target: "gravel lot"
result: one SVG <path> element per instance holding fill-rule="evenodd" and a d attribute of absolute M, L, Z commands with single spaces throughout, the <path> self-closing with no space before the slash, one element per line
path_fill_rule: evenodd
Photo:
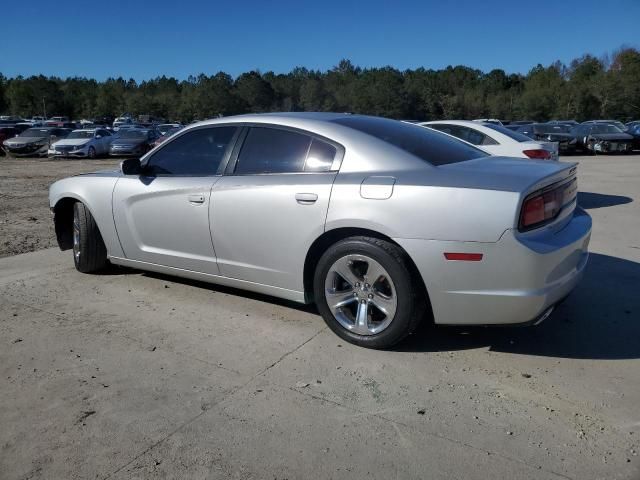
<path fill-rule="evenodd" d="M 110 161 L 0 161 L 1 238 L 0 291 L 0 479 L 171 478 L 357 478 L 474 479 L 503 478 L 640 479 L 640 164 L 640 156 L 572 158 L 579 162 L 580 203 L 593 216 L 592 255 L 585 280 L 545 324 L 529 328 L 426 328 L 392 351 L 370 351 L 340 341 L 313 310 L 246 292 L 124 269 L 96 276 L 75 272 L 70 253 L 48 249 L 22 255 L 12 255 L 53 245 L 45 187 L 56 178 L 117 163 Z"/>
<path fill-rule="evenodd" d="M 111 159 L 101 160 L 59 160 L 37 159 L 10 159 L 0 156 L 0 257 L 39 250 L 56 246 L 55 236 L 48 204 L 48 188 L 50 184 L 59 179 L 76 174 L 89 172 L 118 165 L 120 161 Z"/>

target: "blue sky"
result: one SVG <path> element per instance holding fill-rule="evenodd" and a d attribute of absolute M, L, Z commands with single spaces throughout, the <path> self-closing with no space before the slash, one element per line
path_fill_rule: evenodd
<path fill-rule="evenodd" d="M 528 0 L 350 1 L 260 1 L 120 0 L 109 1 L 28 0 L 3 2 L 0 36 L 0 72 L 7 76 L 41 74 L 63 76 L 86 76 L 102 80 L 113 75 L 141 80 L 163 75 L 185 78 L 191 74 L 225 72 L 235 76 L 249 70 L 287 72 L 296 66 L 325 70 L 335 66 L 343 57 L 362 67 L 390 65 L 400 69 L 421 67 L 436 68 L 462 64 L 488 71 L 494 68 L 525 73 L 538 63 L 548 65 L 557 59 L 566 62 L 585 53 L 601 55 L 624 45 L 640 47 L 640 0 Z"/>

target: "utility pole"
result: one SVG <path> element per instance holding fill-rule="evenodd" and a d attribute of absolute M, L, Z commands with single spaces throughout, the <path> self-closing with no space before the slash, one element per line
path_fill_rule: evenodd
<path fill-rule="evenodd" d="M 43 103 L 43 116 L 45 120 L 47 119 L 46 112 L 46 107 L 45 98 L 43 95 L 42 99 Z"/>

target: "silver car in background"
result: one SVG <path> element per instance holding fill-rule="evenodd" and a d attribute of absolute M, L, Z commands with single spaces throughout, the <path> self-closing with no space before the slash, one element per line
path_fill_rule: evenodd
<path fill-rule="evenodd" d="M 64 157 L 95 158 L 101 155 L 108 155 L 110 147 L 113 137 L 107 129 L 81 129 L 72 131 L 67 137 L 52 144 L 47 151 L 49 157 Z"/>
<path fill-rule="evenodd" d="M 339 336 L 358 345 L 387 349 L 414 331 L 420 321 L 428 318 L 438 324 L 508 324 L 541 322 L 580 280 L 587 262 L 592 219 L 577 206 L 576 164 L 496 157 L 445 134 L 408 123 L 359 115 L 320 113 L 282 113 L 219 118 L 189 126 L 139 159 L 124 160 L 119 171 L 99 172 L 60 180 L 50 187 L 50 201 L 60 248 L 72 250 L 76 268 L 83 273 L 97 271 L 112 263 L 246 289 L 304 303 L 315 302 L 326 323 Z"/>

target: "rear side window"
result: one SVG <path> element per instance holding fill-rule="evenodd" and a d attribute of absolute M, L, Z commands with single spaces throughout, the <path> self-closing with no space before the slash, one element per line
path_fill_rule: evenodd
<path fill-rule="evenodd" d="M 312 137 L 296 132 L 271 128 L 257 127 L 251 127 L 240 151 L 235 171 L 236 174 L 294 173 L 304 171 L 305 163 L 311 144 Z"/>
<path fill-rule="evenodd" d="M 231 142 L 237 127 L 212 127 L 197 129 L 186 133 L 174 140 L 168 142 L 149 158 L 146 169 L 153 175 L 202 176 L 216 175 L 221 162 L 230 147 Z"/>
<path fill-rule="evenodd" d="M 508 129 L 502 126 L 488 123 L 484 123 L 483 126 L 487 127 L 500 133 L 518 142 L 527 142 L 531 141 L 531 138 L 523 134 Z"/>
<path fill-rule="evenodd" d="M 333 146 L 316 138 L 313 139 L 305 162 L 304 171 L 317 172 L 330 171 L 337 153 L 337 149 Z"/>
<path fill-rule="evenodd" d="M 448 136 L 424 127 L 398 121 L 376 117 L 358 116 L 348 116 L 331 121 L 365 133 L 395 146 L 435 166 L 450 164 L 488 156 L 485 152 Z"/>

